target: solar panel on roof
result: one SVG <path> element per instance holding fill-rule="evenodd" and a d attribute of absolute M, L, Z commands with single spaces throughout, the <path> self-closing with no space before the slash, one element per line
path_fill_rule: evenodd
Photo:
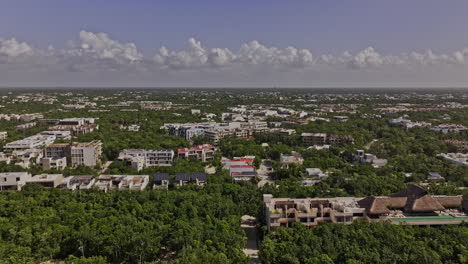
<path fill-rule="evenodd" d="M 187 173 L 176 173 L 176 181 L 189 181 L 190 179 L 190 175 Z"/>
<path fill-rule="evenodd" d="M 169 174 L 167 173 L 156 173 L 154 177 L 154 180 L 157 181 L 168 180 L 169 176 Z"/>
<path fill-rule="evenodd" d="M 206 173 L 193 173 L 192 175 L 194 179 L 202 181 L 206 181 L 207 177 L 206 178 Z"/>

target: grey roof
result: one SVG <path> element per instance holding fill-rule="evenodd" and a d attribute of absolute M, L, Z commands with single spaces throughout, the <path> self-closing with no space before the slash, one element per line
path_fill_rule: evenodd
<path fill-rule="evenodd" d="M 256 171 L 245 171 L 241 172 L 241 175 L 250 175 L 254 176 L 258 174 L 257 173 Z"/>
<path fill-rule="evenodd" d="M 78 175 L 76 176 L 72 176 L 71 181 L 70 179 L 70 184 L 80 183 L 89 184 L 92 180 L 95 177 L 91 175 Z"/>
<path fill-rule="evenodd" d="M 176 173 L 176 176 L 175 174 L 176 181 L 188 181 L 190 180 L 190 176 L 189 173 Z"/>
<path fill-rule="evenodd" d="M 154 180 L 157 181 L 168 180 L 169 176 L 169 174 L 167 173 L 156 173 L 154 177 Z"/>
<path fill-rule="evenodd" d="M 202 181 L 206 181 L 207 179 L 206 173 L 193 173 L 192 176 L 192 178 L 198 180 Z"/>

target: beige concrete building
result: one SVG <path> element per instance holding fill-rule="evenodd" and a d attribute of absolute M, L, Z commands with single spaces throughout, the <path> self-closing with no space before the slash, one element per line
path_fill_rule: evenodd
<path fill-rule="evenodd" d="M 84 165 L 89 167 L 93 167 L 100 163 L 100 159 L 102 154 L 102 143 L 99 141 L 91 141 L 93 142 L 77 143 L 72 143 L 71 148 L 71 157 L 72 165 L 75 166 Z"/>

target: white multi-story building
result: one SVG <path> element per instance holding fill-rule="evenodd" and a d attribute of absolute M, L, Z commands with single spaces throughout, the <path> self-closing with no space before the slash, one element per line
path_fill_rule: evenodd
<path fill-rule="evenodd" d="M 8 143 L 4 146 L 4 149 L 12 151 L 13 150 L 15 150 L 30 149 L 47 145 L 53 143 L 56 138 L 54 135 L 35 135 L 26 138 Z"/>
<path fill-rule="evenodd" d="M 91 141 L 93 142 L 79 143 L 72 143 L 71 148 L 71 157 L 72 165 L 75 166 L 84 165 L 89 167 L 93 167 L 97 165 L 100 161 L 101 156 L 102 152 L 102 143 L 99 141 Z"/>
<path fill-rule="evenodd" d="M 162 166 L 171 166 L 174 156 L 174 151 L 172 150 L 165 149 L 163 150 L 147 150 L 145 154 L 145 162 L 147 167 Z"/>
<path fill-rule="evenodd" d="M 26 183 L 28 181 L 31 179 L 31 174 L 27 172 L 8 172 L 4 173 L 0 173 L 0 190 L 21 190 L 21 189 Z"/>
<path fill-rule="evenodd" d="M 143 169 L 144 166 L 148 167 L 163 166 L 171 166 L 173 161 L 174 155 L 174 151 L 169 149 L 163 150 L 156 150 L 134 149 L 124 149 L 119 155 L 118 160 L 128 160 L 132 162 L 132 168 L 139 171 L 139 170 Z"/>

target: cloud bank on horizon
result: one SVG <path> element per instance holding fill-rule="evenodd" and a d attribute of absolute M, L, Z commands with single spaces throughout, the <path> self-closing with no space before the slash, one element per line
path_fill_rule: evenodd
<path fill-rule="evenodd" d="M 117 84 L 139 86 L 217 86 L 268 86 L 272 85 L 287 86 L 355 86 L 359 85 L 398 86 L 407 84 L 461 86 L 467 81 L 468 47 L 456 50 L 449 54 L 436 53 L 428 49 L 421 51 L 409 51 L 397 54 L 381 54 L 376 47 L 369 46 L 355 53 L 344 51 L 340 54 L 315 54 L 309 49 L 290 46 L 282 48 L 270 46 L 255 40 L 244 43 L 236 50 L 220 47 L 209 48 L 194 38 L 189 38 L 186 50 L 173 50 L 163 46 L 154 54 L 144 55 L 134 43 L 115 40 L 105 33 L 96 33 L 82 30 L 76 40 L 71 40 L 66 48 L 58 50 L 51 46 L 45 49 L 37 48 L 24 41 L 19 41 L 15 38 L 5 39 L 0 38 L 0 86 L 17 85 L 111 85 Z"/>

